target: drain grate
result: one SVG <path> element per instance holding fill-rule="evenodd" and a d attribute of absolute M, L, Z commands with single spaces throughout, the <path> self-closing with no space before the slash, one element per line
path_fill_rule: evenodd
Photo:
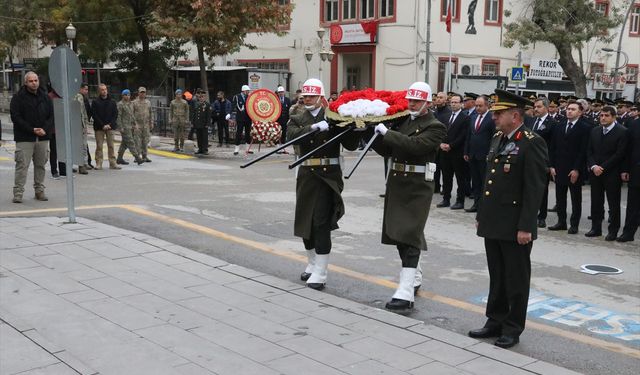
<path fill-rule="evenodd" d="M 621 269 L 612 266 L 595 264 L 586 264 L 581 266 L 581 272 L 594 275 L 599 274 L 619 274 L 623 272 Z"/>

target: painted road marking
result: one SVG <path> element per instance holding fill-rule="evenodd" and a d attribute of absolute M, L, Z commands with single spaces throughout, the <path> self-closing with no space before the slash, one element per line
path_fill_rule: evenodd
<path fill-rule="evenodd" d="M 14 161 L 14 158 L 6 157 L 0 157 L 0 161 Z"/>
<path fill-rule="evenodd" d="M 263 243 L 236 236 L 184 220 L 157 213 L 135 205 L 103 205 L 101 206 L 81 206 L 75 209 L 81 210 L 105 208 L 119 208 L 163 222 L 232 242 L 251 248 L 306 264 L 307 260 L 306 255 L 301 255 L 290 251 L 278 249 L 268 246 Z M 634 349 L 621 344 L 608 341 L 565 330 L 539 322 L 527 320 L 527 327 L 602 349 L 640 359 L 640 350 Z M 467 311 L 484 314 L 485 310 L 483 306 L 421 290 L 417 294 L 425 298 Z M 332 264 L 328 268 L 333 272 L 339 273 L 359 280 L 368 282 L 394 290 L 398 287 L 397 283 Z M 0 212 L 0 217 L 7 216 L 66 211 L 66 208 L 50 208 L 52 209 L 17 211 L 10 211 Z"/>
<path fill-rule="evenodd" d="M 185 160 L 190 159 L 195 159 L 195 157 L 190 155 L 183 154 L 166 151 L 159 150 L 151 148 L 148 148 L 148 153 L 161 156 L 172 158 Z"/>

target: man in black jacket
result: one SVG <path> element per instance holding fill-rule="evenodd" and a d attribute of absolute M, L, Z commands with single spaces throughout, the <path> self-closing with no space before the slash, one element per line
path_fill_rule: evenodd
<path fill-rule="evenodd" d="M 567 189 L 570 193 L 572 206 L 569 234 L 576 234 L 578 230 L 582 205 L 582 187 L 585 177 L 584 172 L 586 161 L 586 151 L 591 127 L 582 119 L 583 112 L 580 104 L 574 102 L 568 104 L 566 108 L 566 120 L 562 123 L 557 125 L 550 139 L 549 147 L 550 165 L 550 173 L 556 185 L 556 210 L 558 217 L 558 222 L 547 229 L 554 231 L 567 229 L 566 219 L 567 213 Z"/>
<path fill-rule="evenodd" d="M 604 198 L 606 193 L 609 210 L 610 221 L 605 241 L 615 241 L 620 225 L 620 205 L 623 165 L 628 140 L 627 135 L 627 129 L 616 122 L 616 108 L 612 106 L 605 106 L 600 113 L 600 127 L 592 129 L 587 150 L 587 163 L 591 186 L 591 211 L 592 229 L 584 235 L 590 237 L 602 236 L 602 222 L 604 218 Z"/>
<path fill-rule="evenodd" d="M 640 119 L 636 119 L 628 123 L 628 139 L 629 141 L 627 153 L 627 157 L 623 172 L 621 176 L 623 181 L 628 181 L 628 193 L 626 214 L 625 223 L 623 229 L 622 235 L 616 239 L 619 242 L 625 242 L 632 241 L 640 223 Z"/>
<path fill-rule="evenodd" d="M 443 177 L 443 183 L 442 188 L 443 200 L 436 207 L 446 207 L 450 205 L 451 194 L 454 174 L 457 182 L 457 190 L 456 203 L 450 208 L 455 210 L 464 208 L 465 193 L 469 190 L 466 186 L 465 173 L 465 162 L 463 157 L 465 140 L 467 135 L 468 119 L 468 115 L 462 109 L 462 96 L 458 94 L 453 94 L 450 99 L 451 114 L 449 119 L 444 123 L 447 128 L 447 135 L 440 147 L 440 158 Z"/>
<path fill-rule="evenodd" d="M 116 162 L 116 157 L 114 149 L 114 135 L 113 131 L 117 129 L 117 116 L 118 114 L 116 102 L 108 95 L 108 90 L 106 84 L 99 84 L 99 97 L 93 101 L 92 107 L 94 122 L 94 127 L 96 142 L 95 163 L 96 161 L 95 169 L 99 170 L 102 169 L 103 155 L 103 145 L 106 138 L 110 169 L 121 169 Z"/>
<path fill-rule="evenodd" d="M 446 92 L 438 92 L 435 99 L 433 109 L 435 118 L 443 124 L 447 124 L 451 115 L 451 110 L 447 104 L 448 98 Z M 441 152 L 438 152 L 435 159 L 436 166 L 436 170 L 434 175 L 435 187 L 435 193 L 439 193 L 441 190 Z"/>
<path fill-rule="evenodd" d="M 35 198 L 40 201 L 47 201 L 44 182 L 45 174 L 45 167 L 49 150 L 49 138 L 54 129 L 53 116 L 53 105 L 44 89 L 40 88 L 38 75 L 31 71 L 24 75 L 24 85 L 17 94 L 13 96 L 10 106 L 10 113 L 14 131 L 14 139 L 16 143 L 15 160 L 15 179 L 13 191 L 13 203 L 22 203 L 24 190 L 29 166 L 32 159 L 34 164 L 34 182 Z"/>
<path fill-rule="evenodd" d="M 464 157 L 465 161 L 469 162 L 470 168 L 474 201 L 473 206 L 465 211 L 470 212 L 477 212 L 478 203 L 481 197 L 482 190 L 485 177 L 487 159 L 486 158 L 489 151 L 491 140 L 495 131 L 495 124 L 492 118 L 492 114 L 488 113 L 489 109 L 489 102 L 487 96 L 481 96 L 476 99 L 476 107 L 475 116 L 470 117 L 467 137 L 465 143 Z"/>

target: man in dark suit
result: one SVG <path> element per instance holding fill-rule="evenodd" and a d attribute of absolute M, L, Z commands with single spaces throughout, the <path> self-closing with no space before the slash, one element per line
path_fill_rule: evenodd
<path fill-rule="evenodd" d="M 467 135 L 468 117 L 462 109 L 462 96 L 458 94 L 453 94 L 449 101 L 452 114 L 445 124 L 447 127 L 447 135 L 440 147 L 441 163 L 443 178 L 443 183 L 442 187 L 443 199 L 436 207 L 448 207 L 450 203 L 453 180 L 455 174 L 457 185 L 457 191 L 456 202 L 450 209 L 464 209 L 464 205 L 465 195 L 467 190 L 464 170 L 465 162 L 463 157 L 465 140 Z"/>
<path fill-rule="evenodd" d="M 531 125 L 528 127 L 543 138 L 548 147 L 551 140 L 551 134 L 557 123 L 548 113 L 549 101 L 546 97 L 541 97 L 534 100 L 534 111 L 535 117 L 531 117 Z M 538 227 L 542 228 L 546 227 L 546 220 L 548 208 L 548 185 L 549 177 L 547 180 L 547 188 L 545 191 L 538 214 L 538 221 L 537 223 Z M 566 107 L 565 109 L 565 117 L 566 115 Z"/>
<path fill-rule="evenodd" d="M 619 242 L 624 242 L 633 241 L 636 232 L 640 223 L 640 119 L 636 119 L 629 123 L 627 135 L 629 141 L 626 161 L 623 172 L 621 175 L 622 180 L 628 182 L 628 193 L 626 214 L 625 223 L 623 229 L 622 235 L 616 239 Z"/>
<path fill-rule="evenodd" d="M 489 111 L 489 104 L 487 96 L 479 96 L 476 100 L 476 116 L 472 116 L 469 120 L 467 137 L 465 143 L 464 156 L 464 160 L 468 162 L 470 166 L 474 202 L 473 206 L 465 210 L 468 212 L 477 212 L 478 202 L 480 198 L 484 180 L 487 160 L 486 158 L 489 151 L 489 147 L 495 130 L 495 124 Z"/>
<path fill-rule="evenodd" d="M 591 186 L 591 211 L 592 229 L 584 235 L 590 237 L 602 236 L 602 222 L 604 218 L 604 198 L 606 193 L 609 210 L 610 221 L 605 241 L 612 241 L 616 239 L 620 224 L 620 209 L 621 187 L 622 183 L 621 176 L 628 138 L 627 137 L 627 129 L 616 123 L 616 108 L 612 106 L 605 106 L 600 113 L 600 127 L 592 129 L 587 150 L 587 165 L 589 169 L 589 175 Z"/>
<path fill-rule="evenodd" d="M 487 177 L 477 215 L 477 235 L 484 238 L 490 281 L 490 286 L 486 309 L 487 320 L 483 328 L 472 330 L 468 333 L 470 337 L 479 338 L 498 337 L 494 345 L 507 349 L 517 344 L 525 326 L 530 284 L 531 265 L 530 256 L 533 241 L 537 238 L 536 216 L 546 186 L 548 158 L 545 142 L 540 136 L 525 127 L 523 121 L 524 106 L 530 102 L 526 99 L 503 90 L 495 90 L 498 97 L 497 101 L 491 109 L 498 131 L 491 141 L 488 157 Z"/>
<path fill-rule="evenodd" d="M 630 115 L 630 110 L 633 105 L 633 102 L 627 100 L 621 99 L 615 100 L 617 107 L 617 111 L 618 115 L 617 120 L 618 124 L 628 128 L 629 123 L 634 120 Z"/>
<path fill-rule="evenodd" d="M 278 86 L 277 90 L 277 94 L 281 105 L 281 114 L 277 121 L 280 125 L 282 130 L 281 143 L 286 143 L 287 125 L 289 118 L 289 110 L 291 106 L 291 102 L 289 98 L 285 94 L 285 90 L 283 86 Z M 287 153 L 284 150 L 280 153 Z"/>
<path fill-rule="evenodd" d="M 435 99 L 433 109 L 434 115 L 438 121 L 439 121 L 443 124 L 447 124 L 449 119 L 451 115 L 451 110 L 447 104 L 448 98 L 447 94 L 444 92 L 438 92 Z M 441 154 L 439 151 L 436 156 L 435 165 L 436 163 L 436 170 L 434 175 L 435 187 L 435 193 L 439 193 L 441 190 Z"/>
<path fill-rule="evenodd" d="M 251 141 L 251 120 L 248 115 L 246 109 L 246 102 L 250 93 L 250 87 L 247 85 L 243 85 L 241 89 L 241 93 L 237 94 L 233 97 L 232 104 L 233 102 L 232 112 L 235 113 L 236 127 L 236 134 L 234 155 L 238 155 L 240 149 L 240 145 L 245 143 L 250 145 Z M 252 151 L 249 150 L 246 152 L 252 154 Z M 244 139 L 242 138 L 244 133 Z"/>
<path fill-rule="evenodd" d="M 561 230 L 567 230 L 567 211 L 567 189 L 570 192 L 572 207 L 568 234 L 577 234 L 581 216 L 582 200 L 582 187 L 585 177 L 584 172 L 586 161 L 586 151 L 589 137 L 590 129 L 586 122 L 582 119 L 582 106 L 578 103 L 571 103 L 567 105 L 565 122 L 557 125 L 551 137 L 549 146 L 550 166 L 550 174 L 556 185 L 556 210 L 558 217 L 558 222 L 547 229 L 554 231 Z"/>

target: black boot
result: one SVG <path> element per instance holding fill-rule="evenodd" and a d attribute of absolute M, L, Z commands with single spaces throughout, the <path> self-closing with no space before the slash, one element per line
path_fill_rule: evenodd
<path fill-rule="evenodd" d="M 414 303 L 410 301 L 400 299 L 392 298 L 392 300 L 388 302 L 385 306 L 386 309 L 394 312 L 401 313 L 408 313 L 412 311 L 413 309 Z"/>
<path fill-rule="evenodd" d="M 126 161 L 122 158 L 118 158 L 116 162 L 117 164 L 122 165 L 129 165 L 129 162 Z"/>

